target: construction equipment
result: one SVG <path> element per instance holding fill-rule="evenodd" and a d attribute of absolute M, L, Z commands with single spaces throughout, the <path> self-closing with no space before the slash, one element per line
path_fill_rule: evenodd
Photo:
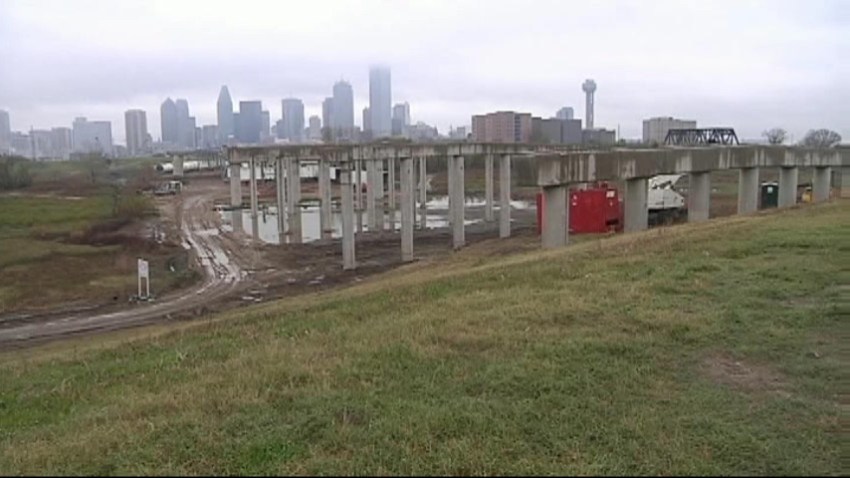
<path fill-rule="evenodd" d="M 685 198 L 676 190 L 675 185 L 684 174 L 674 174 L 670 175 L 660 175 L 653 177 L 648 180 L 648 192 L 647 197 L 648 217 L 648 221 L 650 225 L 675 222 L 686 217 L 687 211 Z"/>

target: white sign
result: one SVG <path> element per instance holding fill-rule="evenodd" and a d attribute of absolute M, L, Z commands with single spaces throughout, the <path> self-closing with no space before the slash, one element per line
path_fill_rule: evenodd
<path fill-rule="evenodd" d="M 148 262 L 142 259 L 138 259 L 138 272 L 139 278 L 144 278 L 149 279 L 149 266 Z"/>
<path fill-rule="evenodd" d="M 149 267 L 149 263 L 145 260 L 139 258 L 137 263 L 138 265 L 138 296 L 146 298 L 150 297 L 150 284 Z M 146 293 L 143 297 L 142 292 L 142 282 L 143 278 L 145 281 L 145 285 Z"/>

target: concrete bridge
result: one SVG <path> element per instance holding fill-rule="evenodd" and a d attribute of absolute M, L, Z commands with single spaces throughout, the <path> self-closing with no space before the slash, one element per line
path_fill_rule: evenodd
<path fill-rule="evenodd" d="M 533 161 L 537 170 L 537 183 L 542 189 L 547 206 L 544 211 L 542 245 L 548 248 L 564 246 L 568 241 L 569 210 L 566 199 L 569 186 L 588 182 L 622 180 L 626 184 L 624 197 L 626 233 L 648 228 L 647 179 L 660 174 L 688 174 L 690 179 L 688 213 L 689 222 L 708 220 L 711 171 L 739 170 L 738 213 L 744 214 L 756 211 L 758 202 L 760 168 L 776 168 L 780 170 L 779 207 L 795 205 L 799 167 L 814 167 L 813 193 L 815 202 L 829 200 L 832 171 L 842 169 L 841 196 L 850 196 L 850 149 L 819 150 L 778 146 L 725 146 L 646 149 L 576 150 L 572 147 L 542 145 L 459 143 L 450 144 L 396 145 L 379 143 L 355 145 L 301 145 L 237 146 L 226 149 L 230 164 L 231 206 L 242 208 L 240 166 L 245 163 L 250 164 L 251 176 L 249 183 L 251 215 L 256 221 L 258 207 L 255 166 L 272 164 L 275 170 L 279 227 L 280 231 L 288 229 L 296 240 L 300 235 L 300 178 L 297 172 L 301 161 L 317 162 L 322 237 L 331 237 L 331 167 L 339 168 L 342 205 L 342 251 L 344 269 L 356 269 L 355 244 L 355 208 L 366 208 L 369 229 L 383 230 L 385 195 L 390 209 L 395 209 L 396 191 L 384 191 L 384 167 L 388 170 L 388 186 L 395 189 L 397 168 L 399 176 L 401 221 L 400 241 L 402 261 L 413 261 L 413 232 L 417 214 L 414 197 L 418 193 L 422 228 L 425 222 L 425 175 L 427 160 L 446 159 L 448 171 L 449 215 L 453 247 L 457 249 L 465 246 L 464 205 L 464 158 L 485 157 L 485 220 L 493 220 L 494 166 L 498 159 L 500 187 L 499 205 L 510 203 L 511 158 Z M 510 237 L 510 207 L 499 207 L 499 237 Z M 360 186 L 363 173 L 366 177 L 367 190 L 364 198 Z"/>

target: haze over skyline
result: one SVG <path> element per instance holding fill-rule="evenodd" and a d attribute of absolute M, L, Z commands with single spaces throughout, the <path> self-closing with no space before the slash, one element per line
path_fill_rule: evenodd
<path fill-rule="evenodd" d="M 470 115 L 508 109 L 550 117 L 562 106 L 573 106 L 577 118 L 585 115 L 581 82 L 592 77 L 597 83 L 595 114 L 597 127 L 621 128 L 623 138 L 640 138 L 642 119 L 655 116 L 671 116 L 697 120 L 700 126 L 733 126 L 741 138 L 758 138 L 762 130 L 784 126 L 798 141 L 808 129 L 828 127 L 850 140 L 850 65 L 844 59 L 850 51 L 850 11 L 845 2 L 759 1 L 742 2 L 618 1 L 578 3 L 543 0 L 527 6 L 507 1 L 416 2 L 407 4 L 382 0 L 358 2 L 306 2 L 120 1 L 106 4 L 90 0 L 0 1 L 0 44 L 7 46 L 0 70 L 0 109 L 9 109 L 14 131 L 70 125 L 75 116 L 111 121 L 115 140 L 124 143 L 124 110 L 144 108 L 152 135 L 160 138 L 159 106 L 166 97 L 187 99 L 199 125 L 216 123 L 216 101 L 220 87 L 227 84 L 235 105 L 241 100 L 261 100 L 274 119 L 280 117 L 280 99 L 292 96 L 304 100 L 305 117 L 321 114 L 321 103 L 341 77 L 352 83 L 356 113 L 369 104 L 368 67 L 379 62 L 392 68 L 392 102 L 409 102 L 413 122 L 424 121 L 447 133 L 449 125 L 470 125 Z"/>

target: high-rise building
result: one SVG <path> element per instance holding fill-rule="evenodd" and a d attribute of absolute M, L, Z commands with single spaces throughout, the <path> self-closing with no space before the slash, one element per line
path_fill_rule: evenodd
<path fill-rule="evenodd" d="M 270 129 L 271 125 L 270 120 L 270 113 L 266 110 L 262 110 L 261 115 L 261 124 L 260 137 L 261 141 L 266 140 L 270 135 Z"/>
<path fill-rule="evenodd" d="M 234 113 L 232 100 L 228 89 L 226 85 L 221 87 L 217 102 L 217 120 L 219 135 L 219 144 L 226 144 L 230 137 L 235 135 L 234 122 Z"/>
<path fill-rule="evenodd" d="M 585 123 L 588 130 L 594 130 L 594 97 L 596 89 L 596 85 L 595 81 L 591 79 L 587 79 L 582 85 L 582 89 L 585 93 L 586 97 L 586 118 Z"/>
<path fill-rule="evenodd" d="M 69 159 L 72 148 L 72 132 L 70 128 L 64 127 L 51 128 L 51 147 L 55 158 Z"/>
<path fill-rule="evenodd" d="M 410 125 L 410 115 L 409 104 L 407 102 L 394 105 L 392 111 L 392 136 L 407 136 L 407 130 Z"/>
<path fill-rule="evenodd" d="M 125 128 L 127 149 L 130 156 L 138 155 L 148 151 L 147 139 L 148 135 L 145 111 L 136 109 L 134 110 L 129 110 L 125 112 Z"/>
<path fill-rule="evenodd" d="M 375 138 L 385 137 L 390 136 L 392 132 L 391 103 L 391 74 L 389 68 L 376 66 L 370 68 L 369 83 L 369 95 L 370 101 L 369 105 L 371 117 L 371 129 Z"/>
<path fill-rule="evenodd" d="M 367 132 L 371 133 L 371 115 L 369 107 L 364 107 L 362 114 L 362 126 L 363 132 Z"/>
<path fill-rule="evenodd" d="M 322 121 L 323 127 L 330 130 L 334 128 L 333 121 L 334 120 L 333 113 L 333 97 L 328 97 L 323 100 L 322 105 Z"/>
<path fill-rule="evenodd" d="M 354 118 L 353 91 L 350 83 L 341 80 L 333 85 L 333 114 L 332 127 L 339 137 L 340 133 L 345 138 L 350 138 L 354 127 Z"/>
<path fill-rule="evenodd" d="M 319 116 L 314 115 L 309 118 L 308 136 L 310 140 L 317 140 L 321 139 L 321 131 L 322 125 L 321 120 Z"/>
<path fill-rule="evenodd" d="M 10 117 L 8 112 L 4 110 L 0 110 L 0 153 L 7 153 L 11 148 L 11 134 Z"/>
<path fill-rule="evenodd" d="M 179 143 L 178 111 L 175 103 L 171 98 L 167 98 L 161 105 L 161 141 L 167 145 L 177 146 Z"/>
<path fill-rule="evenodd" d="M 643 120 L 643 143 L 652 143 L 663 144 L 670 129 L 677 129 L 688 128 L 692 129 L 697 127 L 697 122 L 694 120 L 686 120 L 669 117 L 656 117 Z"/>
<path fill-rule="evenodd" d="M 472 117 L 472 140 L 476 142 L 509 143 L 526 143 L 531 140 L 532 126 L 531 113 L 519 113 L 511 111 L 501 111 L 482 115 L 476 115 Z"/>
<path fill-rule="evenodd" d="M 255 144 L 260 142 L 261 133 L 263 126 L 263 113 L 261 101 L 240 101 L 239 106 L 239 110 L 237 136 L 238 141 L 241 143 Z"/>
<path fill-rule="evenodd" d="M 110 157 L 113 153 L 113 144 L 111 128 L 111 123 L 108 121 L 89 121 L 84 117 L 77 117 L 73 123 L 73 139 L 74 151 L 82 153 L 101 153 Z"/>
<path fill-rule="evenodd" d="M 568 119 L 550 118 L 546 119 L 535 117 L 532 118 L 532 132 L 531 141 L 535 143 L 548 144 L 579 144 L 583 142 L 581 119 Z"/>
<path fill-rule="evenodd" d="M 178 137 L 177 144 L 181 149 L 192 149 L 195 147 L 196 131 L 196 125 L 195 118 L 190 116 L 189 111 L 189 106 L 187 100 L 178 98 L 175 102 L 177 114 Z"/>
<path fill-rule="evenodd" d="M 198 147 L 202 149 L 213 149 L 217 148 L 221 145 L 220 141 L 221 135 L 217 125 L 203 125 L 201 128 L 201 140 L 198 144 Z"/>
<path fill-rule="evenodd" d="M 562 107 L 557 111 L 556 116 L 557 119 L 566 120 L 570 120 L 574 119 L 574 111 L 572 107 Z"/>
<path fill-rule="evenodd" d="M 282 119 L 283 133 L 282 138 L 287 139 L 293 143 L 298 143 L 303 141 L 304 123 L 304 106 L 302 100 L 295 98 L 282 99 Z"/>

